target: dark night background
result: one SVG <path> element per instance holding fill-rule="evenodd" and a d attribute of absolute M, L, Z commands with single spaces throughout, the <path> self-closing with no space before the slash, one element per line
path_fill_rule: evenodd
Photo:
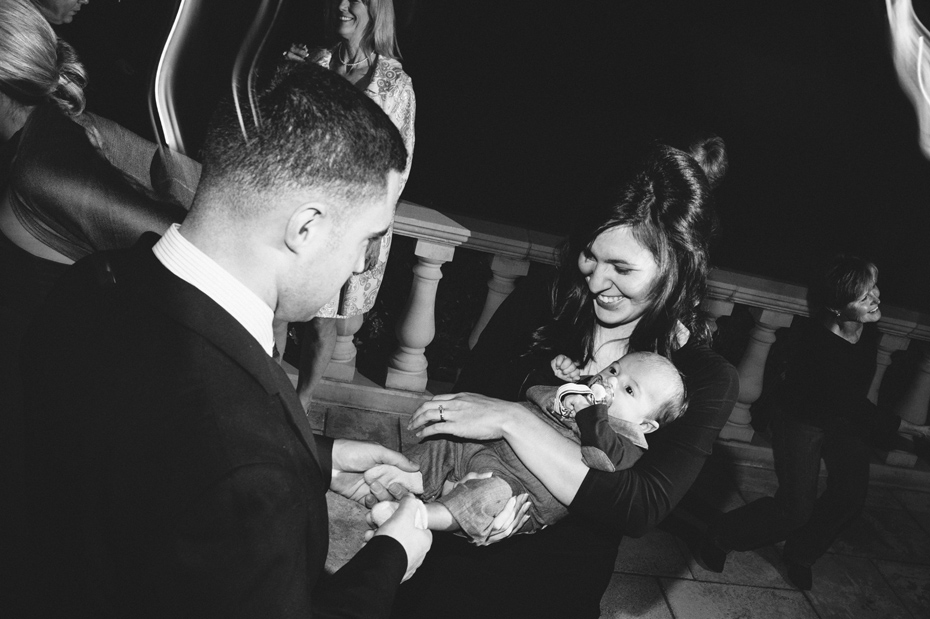
<path fill-rule="evenodd" d="M 467 214 L 559 233 L 578 210 L 604 196 L 651 141 L 658 139 L 683 147 L 694 133 L 713 132 L 726 139 L 731 168 L 716 197 L 723 230 L 712 255 L 717 266 L 803 283 L 813 261 L 842 250 L 874 259 L 882 271 L 880 284 L 885 302 L 930 312 L 930 164 L 918 150 L 916 116 L 898 86 L 889 52 L 884 0 L 784 2 L 634 0 L 617 2 L 395 0 L 405 69 L 413 77 L 417 100 L 415 163 L 403 198 L 447 212 Z M 58 32 L 76 46 L 91 71 L 90 108 L 150 135 L 144 101 L 149 71 L 170 23 L 173 2 L 94 0 Z M 320 42 L 322 1 L 293 1 L 282 30 L 275 34 L 277 52 L 291 41 Z M 221 0 L 212 37 L 224 35 L 223 4 L 239 0 Z M 209 101 L 209 93 L 197 92 L 195 98 Z"/>

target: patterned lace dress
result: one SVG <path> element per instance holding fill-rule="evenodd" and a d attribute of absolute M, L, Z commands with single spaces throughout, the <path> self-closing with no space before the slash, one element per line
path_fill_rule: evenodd
<path fill-rule="evenodd" d="M 381 107 L 399 130 L 407 150 L 407 163 L 400 182 L 400 191 L 402 192 L 410 170 L 414 147 L 414 125 L 416 106 L 411 78 L 404 72 L 401 63 L 395 59 L 377 55 L 371 77 L 364 89 L 365 94 Z M 351 277 L 338 296 L 322 307 L 317 314 L 318 317 L 333 317 L 344 318 L 368 312 L 373 306 L 382 282 L 391 244 L 393 229 L 393 224 L 382 240 L 376 263 L 371 269 Z M 311 59 L 322 66 L 329 68 L 332 60 L 332 50 L 322 50 Z"/>

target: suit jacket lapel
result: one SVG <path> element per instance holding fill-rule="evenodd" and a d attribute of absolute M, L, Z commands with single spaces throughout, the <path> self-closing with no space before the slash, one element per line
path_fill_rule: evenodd
<path fill-rule="evenodd" d="M 318 464 L 320 463 L 312 430 L 292 384 L 284 371 L 267 353 L 247 330 L 219 305 L 200 290 L 176 276 L 165 268 L 150 249 L 158 237 L 145 235 L 136 247 L 143 252 L 142 260 L 152 286 L 146 291 L 152 304 L 176 321 L 204 337 L 231 358 L 260 383 L 270 395 L 278 394 L 295 431 Z"/>

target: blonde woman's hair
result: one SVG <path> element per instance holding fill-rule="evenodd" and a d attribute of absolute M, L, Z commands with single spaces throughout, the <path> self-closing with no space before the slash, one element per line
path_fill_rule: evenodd
<path fill-rule="evenodd" d="M 0 91 L 21 105 L 30 106 L 49 101 L 56 103 L 65 113 L 75 116 L 81 113 L 85 107 L 84 89 L 86 82 L 85 70 L 73 48 L 66 42 L 58 38 L 42 14 L 27 0 L 0 0 Z"/>
<path fill-rule="evenodd" d="M 362 43 L 363 48 L 371 49 L 381 56 L 390 58 L 401 59 L 401 56 L 396 39 L 395 14 L 392 0 L 364 0 L 368 8 L 370 19 L 363 36 Z"/>

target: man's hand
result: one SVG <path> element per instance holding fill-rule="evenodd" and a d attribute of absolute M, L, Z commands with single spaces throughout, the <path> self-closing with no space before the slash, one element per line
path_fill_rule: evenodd
<path fill-rule="evenodd" d="M 365 537 L 366 542 L 375 536 L 385 535 L 396 539 L 403 547 L 407 556 L 407 569 L 402 582 L 408 580 L 422 563 L 432 543 L 432 533 L 427 528 L 427 518 L 425 506 L 422 502 L 411 495 L 407 495 L 400 503 L 398 508 L 391 517 L 376 530 L 367 532 Z"/>
<path fill-rule="evenodd" d="M 406 472 L 416 472 L 420 467 L 402 455 L 377 443 L 337 439 L 334 443 L 332 453 L 333 474 L 330 489 L 345 497 L 369 507 L 380 500 L 386 500 L 393 497 L 378 483 L 374 488 L 366 482 L 364 474 L 370 469 L 383 464 L 390 465 Z"/>
<path fill-rule="evenodd" d="M 567 382 L 577 382 L 581 377 L 581 370 L 574 361 L 565 355 L 559 354 L 551 362 L 551 367 L 556 377 Z"/>
<path fill-rule="evenodd" d="M 422 474 L 418 472 L 410 472 L 404 471 L 393 465 L 383 464 L 370 468 L 364 475 L 364 479 L 371 489 L 372 494 L 380 500 L 392 500 L 388 496 L 398 500 L 409 494 L 421 495 L 424 491 Z"/>

